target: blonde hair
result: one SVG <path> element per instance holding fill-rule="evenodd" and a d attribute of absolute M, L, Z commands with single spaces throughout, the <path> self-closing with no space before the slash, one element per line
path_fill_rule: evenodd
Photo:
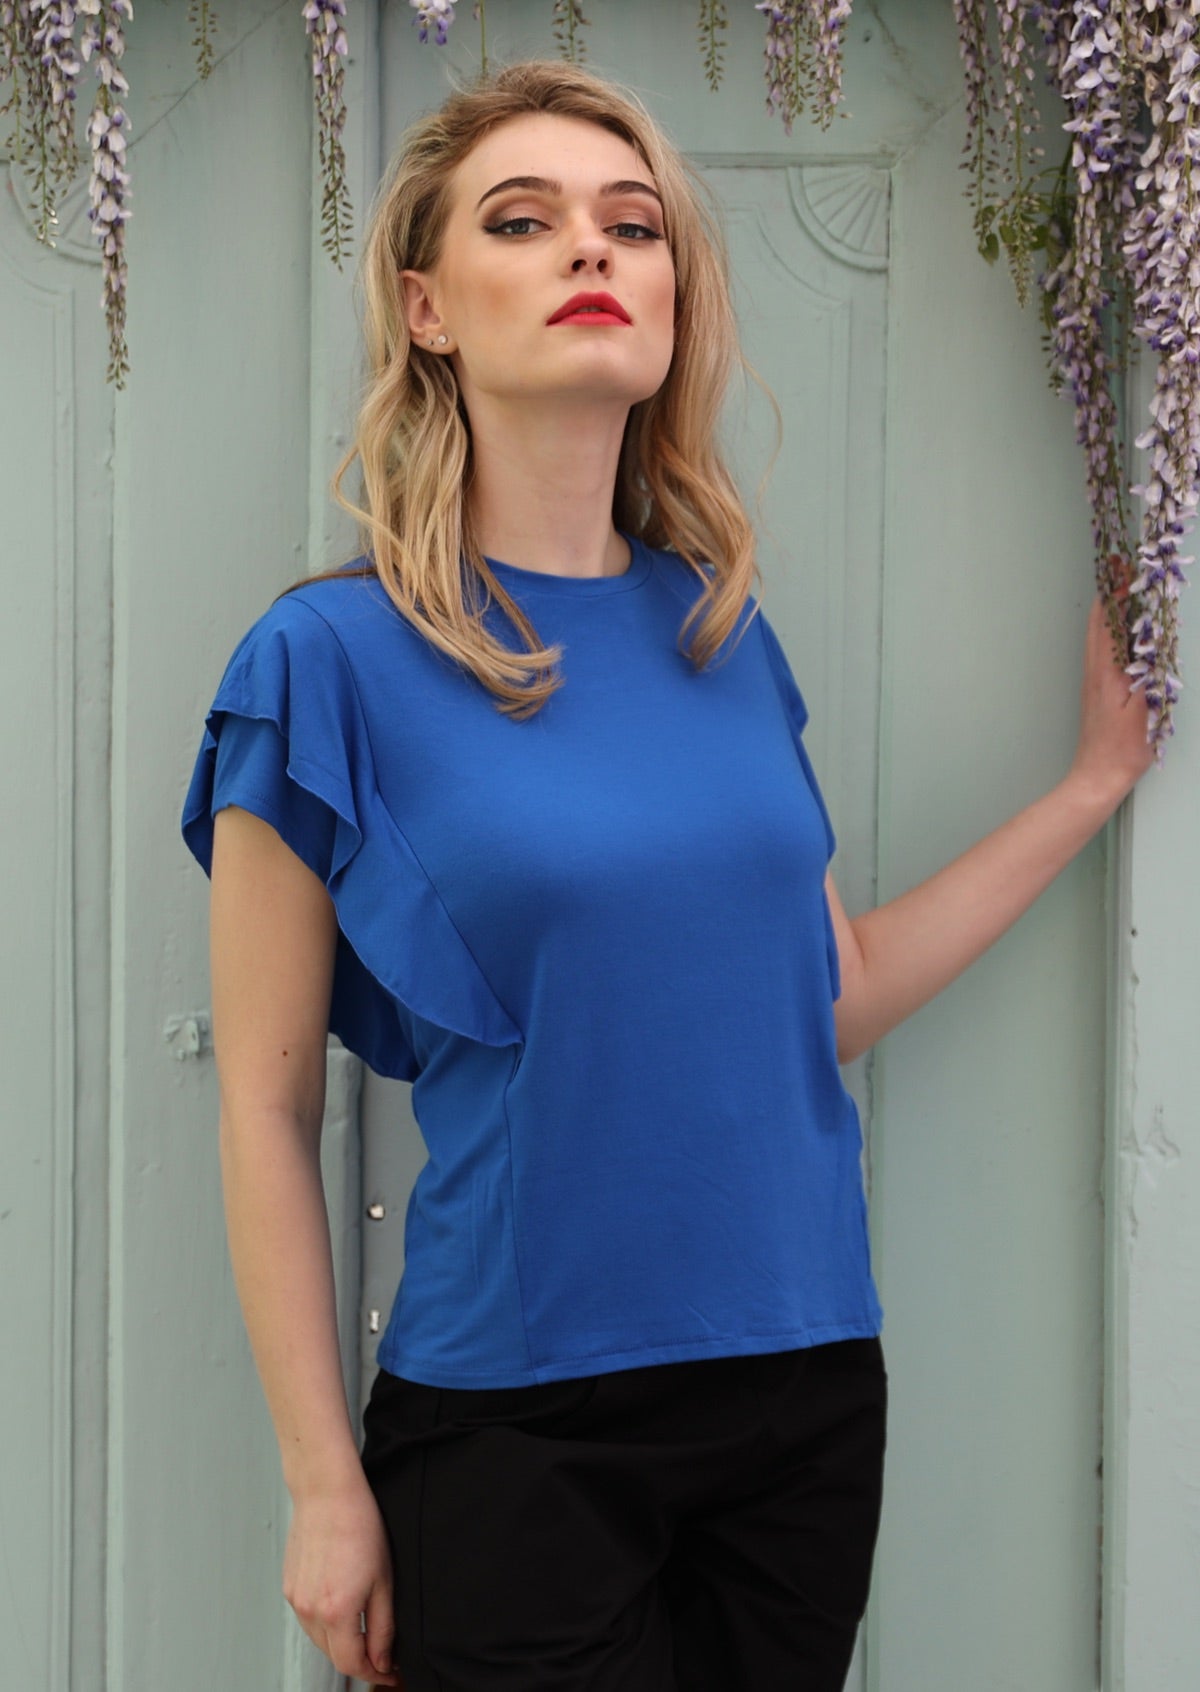
<path fill-rule="evenodd" d="M 496 578 L 480 550 L 465 493 L 473 470 L 470 428 L 451 362 L 413 345 L 399 271 L 434 267 L 448 216 L 454 173 L 467 154 L 492 129 L 523 114 L 544 113 L 591 121 L 623 138 L 649 168 L 662 197 L 666 232 L 676 271 L 676 335 L 673 362 L 658 392 L 631 407 L 618 464 L 613 507 L 614 525 L 653 547 L 670 549 L 695 570 L 703 589 L 681 627 L 680 643 L 698 620 L 687 654 L 700 669 L 731 634 L 757 574 L 752 526 L 716 441 L 720 408 L 735 364 L 744 368 L 730 294 L 725 242 L 702 183 L 638 100 L 579 67 L 558 61 L 531 60 L 505 66 L 452 93 L 443 105 L 408 128 L 373 205 L 362 264 L 369 374 L 353 444 L 334 475 L 333 495 L 362 525 L 365 552 L 397 609 L 437 647 L 470 669 L 512 717 L 532 715 L 561 684 L 559 646 L 543 647 L 532 624 Z M 481 613 L 494 598 L 529 645 L 515 652 L 489 632 Z M 361 465 L 365 510 L 344 497 L 342 481 L 356 458 Z M 467 607 L 463 561 L 483 585 L 482 604 Z"/>

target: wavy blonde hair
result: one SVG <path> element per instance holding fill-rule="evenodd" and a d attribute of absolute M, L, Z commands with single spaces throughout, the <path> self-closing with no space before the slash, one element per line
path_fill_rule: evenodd
<path fill-rule="evenodd" d="M 735 364 L 753 376 L 741 355 L 729 287 L 728 256 L 717 217 L 707 201 L 707 189 L 636 98 L 570 63 L 532 60 L 507 65 L 453 92 L 443 105 L 408 128 L 372 206 L 362 265 L 369 372 L 354 441 L 332 480 L 335 499 L 361 523 L 365 552 L 398 611 L 440 649 L 471 670 L 513 718 L 531 716 L 562 683 L 559 646 L 543 646 L 531 622 L 498 581 L 480 550 L 466 494 L 473 469 L 470 425 L 450 360 L 427 353 L 410 337 L 401 270 L 430 270 L 438 259 L 457 166 L 488 132 L 517 116 L 546 113 L 594 122 L 624 139 L 647 165 L 662 196 L 667 236 L 676 271 L 676 340 L 670 371 L 656 394 L 631 406 L 618 463 L 613 509 L 614 524 L 652 547 L 669 548 L 694 569 L 703 589 L 682 625 L 679 642 L 698 669 L 709 661 L 732 631 L 758 573 L 752 526 L 717 443 L 718 414 Z M 515 652 L 491 633 L 481 616 L 495 599 L 528 644 Z M 362 467 L 363 507 L 346 499 L 341 484 L 356 458 Z M 468 607 L 464 560 L 484 590 Z M 685 650 L 683 640 L 696 621 L 695 638 Z"/>

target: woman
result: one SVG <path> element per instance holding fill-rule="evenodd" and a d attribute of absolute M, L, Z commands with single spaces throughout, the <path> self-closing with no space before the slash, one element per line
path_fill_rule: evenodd
<path fill-rule="evenodd" d="M 282 596 L 241 642 L 218 691 L 184 819 L 188 841 L 212 875 L 213 995 L 226 1207 L 234 1272 L 294 1503 L 283 1588 L 307 1632 L 342 1673 L 415 1692 L 643 1692 L 842 1687 L 866 1596 L 878 1518 L 886 1388 L 865 1229 L 857 1115 L 837 1072 L 978 958 L 1100 828 L 1149 763 L 1144 708 L 1116 664 L 1098 604 L 1088 626 L 1080 745 L 1062 783 L 921 887 L 850 922 L 827 869 L 835 839 L 801 739 L 807 712 L 778 641 L 750 593 L 754 539 L 713 437 L 736 345 L 721 243 L 687 170 L 637 103 L 578 69 L 534 62 L 500 71 L 410 130 L 375 211 L 365 261 L 372 374 L 354 449 L 363 469 L 368 558 Z M 360 1454 L 343 1392 L 318 1154 L 328 1028 L 383 1073 L 407 1078 L 430 1155 L 408 1208 L 405 1273 L 383 1341 Z"/>

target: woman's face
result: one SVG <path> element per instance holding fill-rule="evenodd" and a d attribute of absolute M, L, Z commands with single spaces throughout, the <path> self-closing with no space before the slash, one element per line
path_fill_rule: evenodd
<path fill-rule="evenodd" d="M 627 142 L 592 122 L 540 113 L 509 120 L 485 137 L 457 167 L 440 258 L 430 272 L 403 271 L 411 333 L 427 354 L 429 340 L 447 335 L 442 352 L 452 357 L 469 414 L 491 400 L 503 408 L 552 400 L 576 400 L 627 408 L 657 392 L 667 374 L 674 348 L 675 277 L 659 200 L 649 170 Z M 561 313 L 579 295 L 606 295 L 612 309 Z"/>

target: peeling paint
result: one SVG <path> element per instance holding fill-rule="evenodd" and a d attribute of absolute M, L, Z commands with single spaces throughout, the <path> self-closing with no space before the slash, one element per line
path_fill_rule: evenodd
<path fill-rule="evenodd" d="M 1142 1154 L 1144 1159 L 1151 1154 L 1163 1163 L 1174 1163 L 1182 1157 L 1181 1148 L 1167 1131 L 1165 1124 L 1165 1114 L 1163 1106 L 1159 1105 L 1154 1108 L 1152 1115 L 1153 1127 L 1142 1144 Z"/>

